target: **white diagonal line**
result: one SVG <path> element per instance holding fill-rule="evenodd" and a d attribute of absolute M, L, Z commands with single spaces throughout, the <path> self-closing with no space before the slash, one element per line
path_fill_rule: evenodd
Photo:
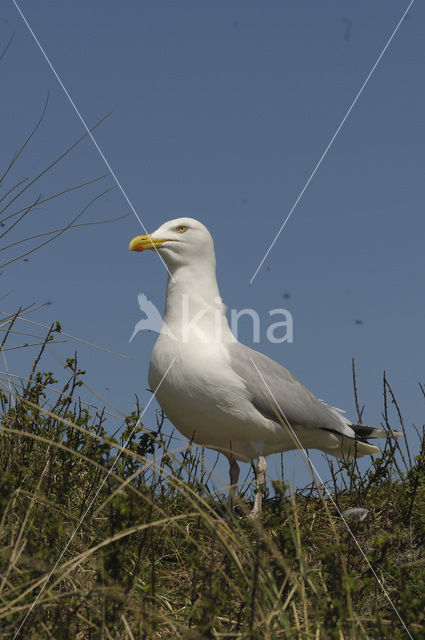
<path fill-rule="evenodd" d="M 284 413 L 254 361 L 251 356 L 250 359 L 263 383 L 291 432 L 293 437 L 305 459 L 306 459 L 316 475 L 319 481 L 324 488 L 329 498 L 348 531 L 353 539 L 363 558 L 366 562 L 376 580 L 404 628 L 411 640 L 414 640 L 401 616 L 381 581 L 372 566 L 354 534 L 333 498 L 327 487 L 309 456 L 305 450 L 293 428 Z"/>
<path fill-rule="evenodd" d="M 15 0 L 12 1 L 46 61 L 51 70 L 81 122 L 83 126 L 114 180 L 138 221 L 146 234 L 148 233 L 142 221 L 112 168 L 84 119 L 62 81 L 51 61 L 20 8 Z M 156 247 L 152 244 L 154 249 L 160 258 L 170 277 L 174 280 L 173 276 L 169 272 L 168 268 L 163 259 L 160 255 Z"/>
<path fill-rule="evenodd" d="M 40 590 L 21 623 L 12 640 L 16 640 L 20 633 L 27 619 L 38 601 L 46 586 L 56 569 L 59 563 L 69 547 L 72 541 L 95 501 L 98 495 L 117 463 L 136 429 L 140 423 L 150 404 L 155 397 L 159 389 L 171 368 L 176 358 L 173 358 L 157 387 L 147 403 L 123 447 L 119 452 L 113 463 L 97 489 L 95 494 L 71 535 L 49 574 L 42 585 Z"/>
<path fill-rule="evenodd" d="M 251 285 L 260 269 L 270 252 L 290 218 L 292 214 L 317 171 L 332 145 L 351 112 L 357 102 L 379 63 L 397 32 L 400 26 L 412 5 L 415 0 L 411 0 L 408 6 L 396 26 L 366 78 L 348 110 L 338 126 L 330 141 L 321 156 L 300 193 L 294 203 L 287 216 L 278 231 L 250 280 Z"/>

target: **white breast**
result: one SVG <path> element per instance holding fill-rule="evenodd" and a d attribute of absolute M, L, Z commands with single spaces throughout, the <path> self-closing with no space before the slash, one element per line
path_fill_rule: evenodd
<path fill-rule="evenodd" d="M 153 391 L 157 390 L 156 397 L 160 405 L 175 427 L 188 438 L 200 444 L 224 451 L 232 451 L 239 459 L 249 459 L 258 454 L 258 450 L 264 448 L 263 442 L 271 439 L 276 442 L 277 431 L 282 438 L 282 428 L 262 416 L 252 405 L 246 388 L 243 382 L 231 368 L 226 348 L 224 344 L 199 344 L 197 349 L 172 339 L 167 336 L 160 336 L 153 350 L 149 370 L 149 383 Z"/>

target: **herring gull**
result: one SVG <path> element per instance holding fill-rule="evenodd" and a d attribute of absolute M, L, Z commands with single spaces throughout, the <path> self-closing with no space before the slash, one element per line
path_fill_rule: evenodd
<path fill-rule="evenodd" d="M 131 251 L 156 250 L 167 266 L 169 273 L 165 303 L 164 326 L 153 349 L 149 367 L 148 380 L 159 404 L 169 419 L 182 434 L 200 445 L 220 451 L 228 458 L 230 466 L 229 506 L 234 507 L 239 473 L 238 461 L 255 461 L 257 489 L 251 517 L 257 516 L 261 510 L 261 488 L 265 481 L 266 455 L 302 447 L 319 449 L 333 456 L 348 458 L 378 453 L 380 449 L 368 443 L 366 438 L 385 437 L 388 433 L 383 429 L 352 423 L 338 410 L 318 399 L 289 371 L 268 357 L 240 343 L 230 330 L 216 280 L 216 264 L 213 239 L 205 226 L 197 220 L 185 217 L 166 222 L 151 234 L 134 237 L 128 246 Z M 401 435 L 392 431 L 393 436 Z"/>

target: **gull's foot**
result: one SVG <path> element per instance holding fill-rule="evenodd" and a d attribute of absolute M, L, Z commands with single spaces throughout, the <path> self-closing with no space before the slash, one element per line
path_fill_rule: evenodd
<path fill-rule="evenodd" d="M 247 517 L 251 520 L 255 520 L 260 517 L 261 513 L 261 507 L 257 509 L 255 504 L 253 508 Z"/>
<path fill-rule="evenodd" d="M 256 519 L 261 516 L 262 508 L 262 496 L 261 487 L 257 487 L 257 492 L 255 498 L 253 507 L 248 517 L 252 520 Z"/>

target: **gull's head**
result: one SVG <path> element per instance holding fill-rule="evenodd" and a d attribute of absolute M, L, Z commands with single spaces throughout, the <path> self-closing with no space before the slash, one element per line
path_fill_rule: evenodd
<path fill-rule="evenodd" d="M 151 234 L 137 236 L 131 240 L 129 247 L 130 251 L 156 250 L 169 266 L 200 265 L 206 262 L 215 267 L 215 257 L 213 240 L 207 228 L 200 222 L 192 218 L 183 217 L 166 222 Z"/>

